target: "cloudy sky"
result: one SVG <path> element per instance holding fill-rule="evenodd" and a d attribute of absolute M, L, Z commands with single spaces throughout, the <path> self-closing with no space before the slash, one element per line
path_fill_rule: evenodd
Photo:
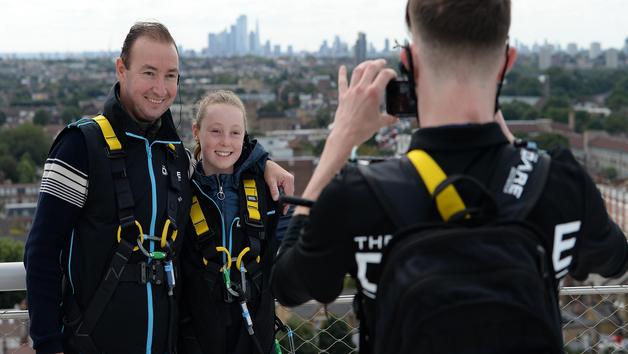
<path fill-rule="evenodd" d="M 331 41 L 336 33 L 342 40 L 353 43 L 359 30 L 367 33 L 367 39 L 380 49 L 385 38 L 402 41 L 408 36 L 402 21 L 406 0 L 151 0 L 0 0 L 0 53 L 31 52 L 66 52 L 108 50 L 119 50 L 128 28 L 137 20 L 159 20 L 168 26 L 177 42 L 185 48 L 198 50 L 206 46 L 208 33 L 221 31 L 231 25 L 241 13 L 249 17 L 249 30 L 254 28 L 255 20 L 259 21 L 261 39 L 285 46 L 291 43 L 295 50 L 316 50 L 324 39 Z M 528 44 L 548 42 L 564 44 L 575 42 L 587 48 L 592 41 L 600 41 L 603 47 L 622 47 L 628 32 L 628 0 L 513 0 L 513 23 L 510 37 Z"/>

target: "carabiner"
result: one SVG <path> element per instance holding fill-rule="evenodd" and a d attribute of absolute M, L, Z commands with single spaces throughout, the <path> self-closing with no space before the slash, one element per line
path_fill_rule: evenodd
<path fill-rule="evenodd" d="M 220 271 L 223 272 L 225 269 L 225 265 L 227 270 L 230 270 L 232 262 L 231 255 L 228 249 L 222 246 L 218 246 L 217 248 L 216 246 L 216 251 L 225 253 L 227 257 L 226 256 L 227 262 L 221 267 Z M 203 257 L 203 261 L 206 266 L 209 262 L 204 258 Z"/>
<path fill-rule="evenodd" d="M 136 220 L 134 222 L 137 227 L 139 232 L 138 239 L 141 239 L 142 244 L 144 240 L 144 238 L 143 230 L 140 223 Z M 122 227 L 120 224 L 117 231 L 117 240 L 119 244 L 121 240 L 121 233 Z M 133 249 L 134 252 L 139 250 L 140 249 L 139 246 L 135 246 Z"/>
<path fill-rule="evenodd" d="M 149 235 L 143 235 L 142 239 L 138 238 L 137 241 L 138 247 L 146 257 L 157 260 L 161 260 L 166 258 L 167 254 L 165 252 L 157 251 L 149 252 L 143 247 L 143 243 L 144 237 L 145 236 L 145 239 L 153 241 L 159 241 L 160 239 L 154 236 Z"/>
<path fill-rule="evenodd" d="M 239 269 L 241 269 L 241 263 L 244 256 L 245 255 L 252 250 L 248 246 L 242 250 L 239 254 L 236 261 L 236 267 Z M 260 258 L 259 254 L 256 258 L 256 262 L 258 263 L 260 262 Z"/>
<path fill-rule="evenodd" d="M 160 246 L 162 249 L 166 248 L 168 230 L 171 225 L 173 225 L 169 217 L 165 222 L 163 228 L 160 242 Z M 177 229 L 173 229 L 172 233 L 171 234 L 171 239 L 173 243 L 176 239 L 178 231 Z"/>

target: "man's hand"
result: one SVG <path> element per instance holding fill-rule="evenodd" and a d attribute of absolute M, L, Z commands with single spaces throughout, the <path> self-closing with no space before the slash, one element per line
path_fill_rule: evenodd
<path fill-rule="evenodd" d="M 397 77 L 393 69 L 385 68 L 386 60 L 381 59 L 362 62 L 354 70 L 350 83 L 347 78 L 347 73 L 345 65 L 339 68 L 338 86 L 339 90 L 339 104 L 336 111 L 331 135 L 342 137 L 343 146 L 351 147 L 359 145 L 368 139 L 381 128 L 396 122 L 397 118 L 380 112 L 380 104 L 384 96 L 385 88 L 389 81 Z"/>
<path fill-rule="evenodd" d="M 339 103 L 335 116 L 332 130 L 326 142 L 318 165 L 303 194 L 304 199 L 316 200 L 323 189 L 340 170 L 347 160 L 353 147 L 362 143 L 368 139 L 381 128 L 396 122 L 397 118 L 381 112 L 380 106 L 387 83 L 396 77 L 396 73 L 391 69 L 385 67 L 386 61 L 384 59 L 366 61 L 356 66 L 349 84 L 346 68 L 342 65 L 339 69 L 338 85 L 339 91 Z M 295 209 L 294 215 L 309 213 L 309 209 L 300 206 Z"/>
<path fill-rule="evenodd" d="M 267 159 L 264 171 L 264 178 L 270 189 L 271 195 L 273 200 L 276 201 L 279 199 L 279 188 L 282 187 L 286 195 L 294 195 L 294 176 L 275 162 Z M 287 211 L 288 205 L 286 205 L 283 211 L 284 215 Z"/>

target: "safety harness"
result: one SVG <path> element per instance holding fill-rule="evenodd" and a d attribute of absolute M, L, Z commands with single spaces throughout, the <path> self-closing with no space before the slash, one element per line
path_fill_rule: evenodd
<path fill-rule="evenodd" d="M 246 176 L 242 178 L 243 187 L 240 198 L 241 204 L 240 208 L 241 218 L 244 222 L 244 232 L 248 240 L 249 245 L 241 250 L 237 256 L 232 255 L 226 245 L 218 246 L 216 240 L 216 233 L 208 223 L 196 196 L 192 196 L 192 204 L 190 212 L 190 216 L 197 237 L 195 247 L 202 255 L 202 261 L 205 266 L 219 266 L 225 286 L 225 302 L 230 303 L 237 301 L 240 305 L 247 330 L 257 350 L 262 353 L 261 345 L 255 335 L 253 327 L 253 321 L 247 306 L 247 300 L 250 300 L 250 288 L 247 284 L 246 273 L 250 273 L 254 278 L 260 270 L 260 257 L 264 250 L 263 244 L 266 240 L 265 229 L 265 222 L 261 215 L 267 215 L 265 205 L 260 198 L 264 191 L 258 192 L 258 183 L 254 177 Z M 237 269 L 240 273 L 240 283 L 234 283 L 231 279 L 230 270 L 234 261 Z M 225 253 L 225 264 L 219 265 L 210 260 L 219 253 Z M 245 259 L 249 259 L 248 263 Z"/>
<path fill-rule="evenodd" d="M 167 201 L 167 217 L 160 237 L 145 234 L 141 224 L 135 217 L 134 212 L 135 204 L 125 165 L 126 153 L 112 126 L 103 115 L 91 119 L 98 124 L 105 140 L 108 159 L 111 165 L 111 172 L 116 199 L 119 224 L 116 235 L 118 245 L 110 262 L 106 272 L 87 307 L 83 312 L 71 293 L 66 291 L 64 295 L 65 315 L 63 319 L 64 325 L 73 332 L 72 346 L 83 352 L 100 352 L 90 336 L 120 282 L 128 282 L 140 284 L 151 283 L 155 285 L 167 284 L 170 303 L 170 310 L 168 350 L 173 350 L 172 337 L 175 305 L 172 297 L 176 282 L 173 261 L 174 254 L 171 246 L 177 236 L 177 227 L 176 223 L 181 197 L 180 181 L 181 177 L 180 173 L 174 173 L 174 160 L 178 157 L 174 144 L 167 144 L 168 155 L 167 163 L 170 167 L 170 177 Z M 149 260 L 135 264 L 127 264 L 133 253 L 140 250 Z M 163 251 L 147 251 L 143 246 L 144 240 L 157 241 Z"/>

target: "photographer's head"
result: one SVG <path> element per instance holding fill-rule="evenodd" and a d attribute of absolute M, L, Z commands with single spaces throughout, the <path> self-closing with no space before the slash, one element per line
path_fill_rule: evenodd
<path fill-rule="evenodd" d="M 155 121 L 172 105 L 177 93 L 177 82 L 179 71 L 178 51 L 174 41 L 167 28 L 160 23 L 152 22 L 138 22 L 132 26 L 124 42 L 120 56 L 116 61 L 116 72 L 120 85 L 120 101 L 127 111 L 135 118 L 144 121 Z"/>
<path fill-rule="evenodd" d="M 438 102 L 443 90 L 449 93 L 449 100 L 457 101 L 467 95 L 479 104 L 472 119 L 478 122 L 484 122 L 491 118 L 485 118 L 484 111 L 494 111 L 495 96 L 498 84 L 504 71 L 504 65 L 510 67 L 514 62 L 516 54 L 514 49 L 509 50 L 508 63 L 505 55 L 511 19 L 511 0 L 409 0 L 406 9 L 406 23 L 413 39 L 412 51 L 419 101 L 419 109 L 422 125 L 426 126 L 427 113 L 433 111 L 433 103 Z M 404 53 L 401 60 L 407 63 Z"/>

